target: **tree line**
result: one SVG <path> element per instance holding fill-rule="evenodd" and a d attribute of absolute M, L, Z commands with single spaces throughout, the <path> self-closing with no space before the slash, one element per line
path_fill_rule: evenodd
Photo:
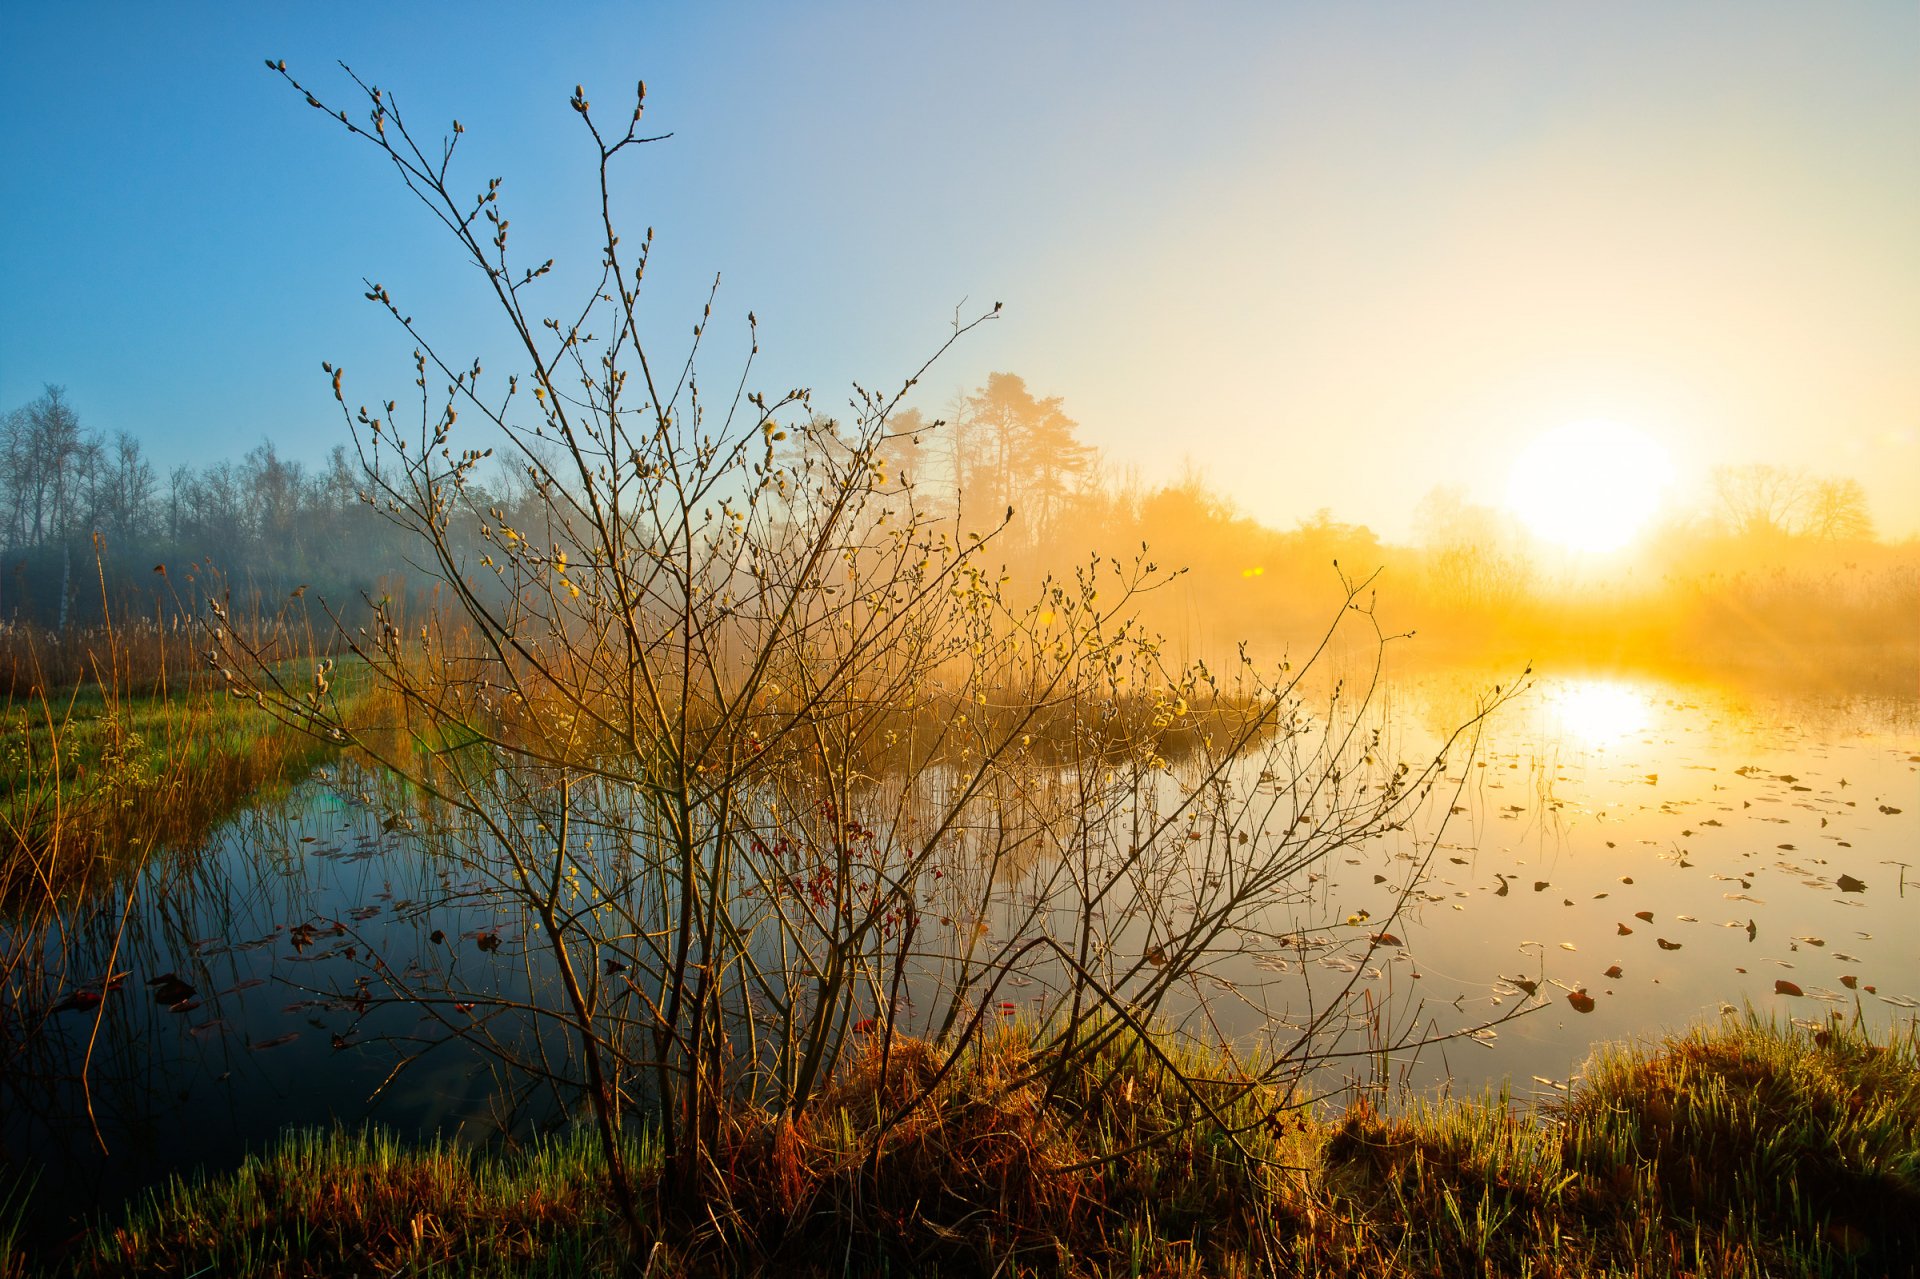
<path fill-rule="evenodd" d="M 892 485 L 912 489 L 917 510 L 942 513 L 961 533 L 998 528 L 995 555 L 1019 579 L 1068 574 L 1087 553 L 1147 548 L 1162 565 L 1186 570 L 1176 586 L 1142 603 L 1145 618 L 1185 653 L 1209 653 L 1229 635 L 1279 647 L 1312 629 L 1347 580 L 1383 570 L 1383 608 L 1392 624 L 1472 638 L 1565 608 L 1565 594 L 1544 574 L 1513 517 L 1445 487 L 1432 490 L 1415 510 L 1415 546 L 1389 545 L 1367 526 L 1339 521 L 1325 508 L 1287 528 L 1271 528 L 1240 512 L 1192 467 L 1172 481 L 1150 486 L 1112 471 L 1058 396 L 1038 393 L 1016 372 L 993 372 L 981 386 L 955 394 L 937 418 L 915 408 L 894 413 L 876 458 Z M 433 586 L 408 564 L 409 542 L 362 499 L 370 480 L 360 454 L 337 445 L 317 467 L 284 457 L 266 440 L 239 459 L 158 471 L 132 433 L 88 430 L 60 386 L 0 418 L 0 620 L 60 628 L 97 622 L 104 599 L 144 611 L 177 609 L 186 576 L 203 592 L 212 567 L 222 583 L 271 603 L 304 586 L 337 611 L 352 613 L 366 600 Z M 1637 607 L 1738 612 L 1755 616 L 1760 598 L 1788 616 L 1810 611 L 1869 634 L 1883 622 L 1825 606 L 1825 597 L 1873 597 L 1877 607 L 1911 595 L 1913 549 L 1878 542 L 1859 482 L 1765 464 L 1716 469 L 1708 508 L 1669 521 L 1637 552 Z M 529 476 L 500 465 L 479 486 L 474 507 L 520 520 L 535 495 Z M 477 565 L 486 551 L 473 529 L 449 531 Z M 816 419 L 809 440 L 835 439 L 835 424 Z"/>
<path fill-rule="evenodd" d="M 48 385 L 40 396 L 0 417 L 0 620 L 61 628 L 98 622 L 106 601 L 167 604 L 184 568 L 213 566 L 239 588 L 269 596 L 307 585 L 345 602 L 403 565 L 402 545 L 380 521 L 369 519 L 360 495 L 366 483 L 357 457 L 337 445 L 317 467 L 283 456 L 269 439 L 236 462 L 224 459 L 199 467 L 179 464 L 162 475 L 137 437 L 123 429 L 110 435 L 82 424 L 63 387 Z M 154 581 L 154 569 L 165 565 L 172 580 Z"/>

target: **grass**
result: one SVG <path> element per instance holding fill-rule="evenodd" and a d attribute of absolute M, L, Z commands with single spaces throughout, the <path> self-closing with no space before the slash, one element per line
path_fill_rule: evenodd
<path fill-rule="evenodd" d="M 65 688 L 19 682 L 18 670 L 41 657 L 17 636 L 0 650 L 0 657 L 15 673 L 16 690 L 0 702 L 0 903 L 44 901 L 83 890 L 103 873 L 110 877 L 128 848 L 191 847 L 226 816 L 277 784 L 298 780 L 335 750 L 331 745 L 284 724 L 250 700 L 228 696 L 223 682 L 206 669 L 166 670 L 164 645 L 123 647 L 120 633 L 104 630 L 63 640 L 61 651 L 93 645 L 92 676 Z M 366 681 L 345 667 L 333 679 L 335 693 L 353 714 L 364 715 L 373 700 Z"/>
<path fill-rule="evenodd" d="M 1363 1099 L 1340 1110 L 1286 1108 L 1284 1097 L 1235 1085 L 1220 1063 L 1189 1059 L 1182 1070 L 1222 1072 L 1190 1092 L 1136 1045 L 1107 1049 L 1060 1076 L 1050 1105 L 1030 1037 L 1010 1033 L 974 1051 L 880 1141 L 878 1119 L 933 1081 L 938 1054 L 911 1040 L 863 1055 L 824 1104 L 795 1119 L 744 1113 L 730 1120 L 699 1196 L 670 1199 L 658 1183 L 661 1149 L 642 1137 L 629 1153 L 648 1191 L 637 1250 L 622 1237 L 595 1144 L 583 1133 L 512 1152 L 404 1149 L 381 1133 L 293 1134 L 230 1174 L 170 1182 L 92 1229 L 62 1256 L 12 1257 L 0 1274 L 524 1275 L 887 1274 L 964 1275 L 1899 1275 L 1920 1267 L 1920 1030 L 1877 1038 L 1839 1027 L 1819 1038 L 1749 1019 L 1598 1054 L 1569 1100 L 1549 1109 L 1517 1109 L 1504 1097 L 1416 1105 L 1390 1116 Z"/>

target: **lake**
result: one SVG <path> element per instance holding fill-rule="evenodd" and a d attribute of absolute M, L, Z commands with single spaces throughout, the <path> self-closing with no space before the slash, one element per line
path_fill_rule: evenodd
<path fill-rule="evenodd" d="M 1635 1039 L 1742 1008 L 1812 1026 L 1838 1014 L 1879 1030 L 1920 1016 L 1920 709 L 1913 700 L 1747 694 L 1633 678 L 1546 675 L 1494 715 L 1473 758 L 1455 758 L 1415 824 L 1364 847 L 1341 849 L 1311 869 L 1282 919 L 1185 983 L 1168 1016 L 1236 1038 L 1287 1034 L 1338 989 L 1355 993 L 1340 1051 L 1314 1076 L 1474 1094 L 1509 1082 L 1520 1096 L 1564 1090 L 1597 1041 Z M 521 1014 L 448 997 L 425 1004 L 383 1001 L 383 971 L 442 988 L 462 983 L 526 1002 L 544 991 L 547 974 L 519 919 L 418 847 L 392 801 L 370 779 L 343 768 L 236 817 L 199 854 L 161 857 L 141 869 L 131 910 L 80 915 L 46 945 L 52 972 L 43 989 L 8 992 L 8 1007 L 33 1034 L 6 1069 L 3 1135 L 9 1166 L 39 1171 L 42 1199 L 83 1211 L 191 1166 L 228 1167 L 286 1126 L 375 1121 L 409 1134 L 476 1140 L 551 1123 L 567 1099 L 533 1075 L 502 1070 L 486 1047 L 490 1035 L 524 1054 L 563 1050 L 564 1026 L 529 1031 Z M 1457 673 L 1407 678 L 1383 691 L 1381 751 L 1428 759 L 1491 680 Z M 1047 972 L 1012 973 L 992 992 L 996 1014 L 1047 1008 Z M 1432 1036 L 1441 1041 L 1382 1056 L 1373 1047 Z"/>

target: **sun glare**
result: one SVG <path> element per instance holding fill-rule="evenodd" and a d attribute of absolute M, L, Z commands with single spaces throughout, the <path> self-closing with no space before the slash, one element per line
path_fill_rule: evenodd
<path fill-rule="evenodd" d="M 1674 472 L 1665 448 L 1634 429 L 1603 422 L 1564 425 L 1540 436 L 1520 453 L 1510 469 L 1507 505 L 1535 535 L 1545 541 L 1577 552 L 1602 553 L 1620 549 L 1633 539 L 1654 515 Z"/>
<path fill-rule="evenodd" d="M 1605 679 L 1574 679 L 1549 692 L 1548 706 L 1561 732 L 1592 748 L 1604 748 L 1648 728 L 1652 718 L 1652 702 L 1644 691 L 1624 682 Z"/>

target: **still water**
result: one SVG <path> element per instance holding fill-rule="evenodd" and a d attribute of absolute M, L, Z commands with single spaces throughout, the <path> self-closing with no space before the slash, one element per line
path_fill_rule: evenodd
<path fill-rule="evenodd" d="M 1419 1088 L 1547 1094 L 1568 1087 L 1596 1042 L 1637 1039 L 1743 1008 L 1812 1026 L 1837 1014 L 1880 1030 L 1920 1014 L 1920 706 L 1910 700 L 1760 697 L 1618 677 L 1542 677 L 1495 715 L 1473 759 L 1457 759 L 1414 829 L 1321 862 L 1305 891 L 1315 926 L 1293 928 L 1290 943 L 1251 949 L 1193 983 L 1187 1012 L 1239 1034 L 1278 1024 L 1313 982 L 1356 985 L 1373 1015 L 1329 1068 Z M 52 968 L 42 990 L 9 993 L 17 1027 L 35 1031 L 6 1065 L 0 1130 L 8 1171 L 37 1174 L 43 1229 L 191 1166 L 227 1167 L 289 1125 L 380 1122 L 406 1134 L 476 1140 L 551 1123 L 563 1098 L 497 1067 L 484 1042 L 502 1024 L 452 997 L 423 1005 L 382 1003 L 377 969 L 526 996 L 543 985 L 514 918 L 418 849 L 390 810 L 338 779 L 307 784 L 232 821 L 201 853 L 145 866 L 132 910 L 95 917 L 47 943 Z M 1489 682 L 1452 674 L 1407 681 L 1389 690 L 1384 719 L 1403 758 L 1430 754 Z M 1382 1060 L 1363 1051 L 1385 1037 L 1445 1040 Z"/>

